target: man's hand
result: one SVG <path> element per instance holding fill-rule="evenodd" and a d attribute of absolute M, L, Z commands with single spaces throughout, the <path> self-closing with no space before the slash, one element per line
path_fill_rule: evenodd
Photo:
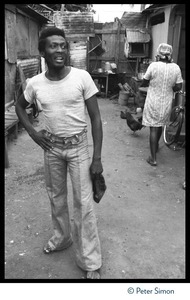
<path fill-rule="evenodd" d="M 90 172 L 92 177 L 96 174 L 100 174 L 104 171 L 103 170 L 102 164 L 100 159 L 93 159 L 90 167 Z"/>
<path fill-rule="evenodd" d="M 38 132 L 34 132 L 30 134 L 31 137 L 43 150 L 48 151 L 52 149 L 53 149 L 53 142 L 52 142 L 50 137 L 47 135 L 46 130 L 42 129 L 44 130 L 42 130 Z"/>

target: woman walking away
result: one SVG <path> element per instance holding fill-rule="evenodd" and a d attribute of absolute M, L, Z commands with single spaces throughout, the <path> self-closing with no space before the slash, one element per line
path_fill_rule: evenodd
<path fill-rule="evenodd" d="M 150 155 L 146 161 L 152 166 L 157 166 L 156 156 L 159 146 L 159 141 L 162 134 L 162 127 L 169 121 L 172 105 L 173 93 L 181 90 L 183 81 L 180 68 L 177 64 L 173 62 L 172 57 L 172 46 L 164 43 L 159 45 L 157 51 L 156 62 L 152 62 L 149 66 L 145 74 L 142 82 L 141 87 L 149 86 L 143 112 L 143 117 L 142 124 L 150 128 L 150 135 L 149 139 L 150 147 Z"/>

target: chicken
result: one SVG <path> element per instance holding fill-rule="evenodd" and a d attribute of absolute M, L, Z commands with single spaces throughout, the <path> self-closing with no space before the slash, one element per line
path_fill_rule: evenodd
<path fill-rule="evenodd" d="M 123 119 L 126 119 L 127 124 L 131 130 L 135 133 L 137 130 L 141 130 L 141 129 L 146 126 L 142 125 L 142 117 L 139 117 L 137 122 L 137 120 L 135 120 L 135 118 L 131 115 L 132 114 L 126 111 L 125 113 L 121 111 L 120 117 Z"/>
<path fill-rule="evenodd" d="M 120 116 L 122 119 L 126 119 L 126 115 L 127 109 L 125 112 L 121 111 Z M 138 123 L 139 121 L 142 125 L 142 116 L 138 117 L 137 116 Z"/>
<path fill-rule="evenodd" d="M 122 111 L 121 110 L 120 116 L 122 119 L 126 119 L 126 113 Z"/>

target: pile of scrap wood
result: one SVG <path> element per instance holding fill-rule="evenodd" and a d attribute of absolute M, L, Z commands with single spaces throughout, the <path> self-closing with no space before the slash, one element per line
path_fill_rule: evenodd
<path fill-rule="evenodd" d="M 136 94 L 127 82 L 126 81 L 123 85 L 120 83 L 118 83 L 118 85 L 121 91 L 125 91 L 129 93 L 131 97 L 132 96 L 136 96 Z M 119 95 L 118 93 L 110 97 L 110 100 L 117 98 Z"/>
<path fill-rule="evenodd" d="M 123 86 L 120 82 L 118 85 L 120 87 L 120 91 L 121 90 L 129 92 L 130 95 L 133 96 L 135 95 L 136 97 L 136 94 L 129 84 L 126 82 L 125 82 Z"/>

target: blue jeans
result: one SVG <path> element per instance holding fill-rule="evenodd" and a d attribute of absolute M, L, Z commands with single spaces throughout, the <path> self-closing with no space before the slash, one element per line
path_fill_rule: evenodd
<path fill-rule="evenodd" d="M 74 145 L 64 145 L 55 141 L 53 150 L 44 152 L 44 153 L 46 188 L 50 199 L 54 234 L 51 238 L 48 243 L 52 248 L 58 250 L 66 248 L 71 244 L 73 239 L 76 256 L 76 261 L 79 267 L 86 271 L 93 271 L 99 269 L 102 263 L 100 243 L 98 234 L 96 217 L 93 208 L 93 198 L 92 183 L 90 175 L 90 160 L 88 148 L 87 134 L 85 131 Z M 73 205 L 74 221 L 73 234 L 71 233 L 71 229 L 68 205 L 67 200 L 67 170 L 68 168 L 71 179 L 73 191 Z"/>

